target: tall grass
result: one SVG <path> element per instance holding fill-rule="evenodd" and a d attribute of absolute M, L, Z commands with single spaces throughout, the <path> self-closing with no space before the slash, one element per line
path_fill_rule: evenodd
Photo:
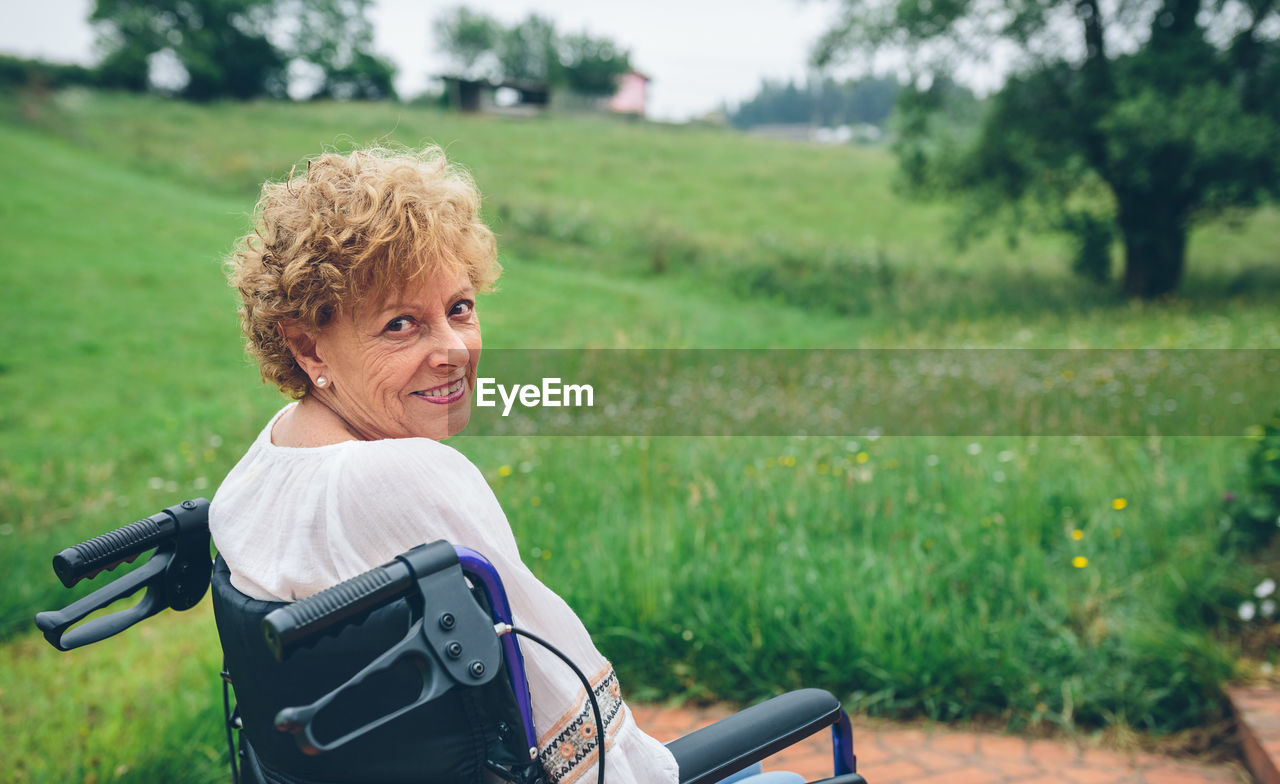
<path fill-rule="evenodd" d="M 70 601 L 47 568 L 56 549 L 190 496 L 209 494 L 280 401 L 245 360 L 219 262 L 253 205 L 249 184 L 345 133 L 362 140 L 386 132 L 457 140 L 450 148 L 488 191 L 555 216 L 589 204 L 588 229 L 507 234 L 502 287 L 479 305 L 489 347 L 1121 346 L 1274 347 L 1280 340 L 1275 289 L 1229 294 L 1241 256 L 1202 272 L 1218 291 L 1162 305 L 1121 304 L 1081 288 L 1048 295 L 1062 306 L 1033 311 L 1042 294 L 1026 283 L 982 294 L 991 277 L 975 259 L 944 257 L 935 276 L 889 254 L 855 273 L 887 281 L 847 310 L 810 304 L 829 286 L 719 254 L 746 224 L 790 223 L 767 252 L 783 271 L 791 249 L 841 246 L 853 233 L 845 218 L 884 209 L 887 163 L 878 153 L 781 147 L 706 132 L 635 128 L 567 118 L 525 123 L 451 117 L 391 107 L 186 105 L 81 93 L 32 110 L 51 114 L 0 127 L 0 230 L 5 238 L 0 325 L 0 566 L 7 586 L 0 598 L 0 708 L 16 781 L 215 780 L 222 777 L 215 635 L 207 608 L 151 620 L 112 642 L 60 656 L 28 630 L 32 613 Z M 825 686 L 867 713 L 941 718 L 996 717 L 1012 727 L 1125 725 L 1162 733 L 1213 719 L 1220 709 L 1219 683 L 1232 672 L 1228 612 L 1254 583 L 1222 523 L 1220 495 L 1240 482 L 1241 443 L 1232 438 L 462 438 L 452 441 L 484 471 L 508 514 L 527 562 L 579 611 L 633 696 L 750 699 L 800 684 Z M 652 203 L 652 222 L 685 231 L 667 260 L 710 271 L 655 275 L 651 244 L 612 234 Z M 901 247 L 945 248 L 937 213 L 893 204 Z M 1244 230 L 1266 254 L 1277 249 L 1265 214 Z M 947 304 L 968 275 L 976 300 L 963 308 Z M 907 300 L 923 300 L 946 313 L 933 319 Z M 661 158 L 661 177 L 635 173 Z M 23 112 L 13 98 L 0 104 L 11 118 Z M 1054 280 L 1048 255 L 1036 281 Z M 846 272 L 833 260 L 830 283 Z M 859 181 L 881 183 L 860 196 Z"/>

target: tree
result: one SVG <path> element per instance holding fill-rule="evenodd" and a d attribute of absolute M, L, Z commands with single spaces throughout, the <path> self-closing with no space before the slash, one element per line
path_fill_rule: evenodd
<path fill-rule="evenodd" d="M 1130 296 L 1151 298 L 1175 291 L 1183 275 L 1188 231 L 1196 223 L 1225 210 L 1251 208 L 1280 194 L 1280 42 L 1277 0 L 946 0 L 843 0 L 842 19 L 816 46 L 813 59 L 819 66 L 891 49 L 906 52 L 913 67 L 912 88 L 899 104 L 903 119 L 898 152 L 907 180 L 922 189 L 964 193 L 973 217 L 1003 216 L 1016 225 L 1032 217 L 1076 238 L 1077 268 L 1105 277 L 1113 233 L 1118 235 L 1124 250 L 1123 290 Z M 970 140 L 946 136 L 930 120 L 938 101 L 935 77 L 954 71 L 957 61 L 1004 48 L 1012 52 L 1013 73 L 993 98 L 979 131 Z"/>
<path fill-rule="evenodd" d="M 494 51 L 502 34 L 502 25 L 491 16 L 459 6 L 438 16 L 433 26 L 436 42 L 449 58 L 450 65 L 458 76 L 475 79 L 487 79 L 493 75 L 497 66 Z"/>
<path fill-rule="evenodd" d="M 392 65 L 372 53 L 372 27 L 367 17 L 370 0 L 97 0 L 89 20 L 98 28 L 99 44 L 105 53 L 99 71 L 102 84 L 136 90 L 147 90 L 150 57 L 170 50 L 185 70 L 188 79 L 180 94 L 191 99 L 283 97 L 287 89 L 287 68 L 291 61 L 309 63 L 320 73 L 321 80 L 314 97 L 367 98 L 394 97 Z"/>
<path fill-rule="evenodd" d="M 560 54 L 560 63 L 563 69 L 564 81 L 569 88 L 584 95 L 595 96 L 608 96 L 616 91 L 619 77 L 630 70 L 629 52 L 621 49 L 610 39 L 593 37 L 584 32 L 569 36 L 562 43 Z"/>
<path fill-rule="evenodd" d="M 98 28 L 99 40 L 106 51 L 103 66 L 103 80 L 134 89 L 144 87 L 147 58 L 166 49 L 171 50 L 188 73 L 188 81 L 181 94 L 200 101 L 219 97 L 249 98 L 265 95 L 284 95 L 286 57 L 267 39 L 272 0 L 98 0 L 89 20 Z"/>
<path fill-rule="evenodd" d="M 496 43 L 496 58 L 500 73 L 504 78 L 517 81 L 546 82 L 557 81 L 560 77 L 560 64 L 557 51 L 558 39 L 552 20 L 531 13 L 524 21 L 508 28 L 499 30 Z"/>
<path fill-rule="evenodd" d="M 373 100 L 396 97 L 392 81 L 396 70 L 390 62 L 371 53 L 373 42 L 373 28 L 368 16 L 371 0 L 278 0 L 276 16 L 293 20 L 298 27 L 289 54 L 293 59 L 310 64 L 319 70 L 323 80 L 311 97 Z"/>
<path fill-rule="evenodd" d="M 839 82 L 829 77 L 800 86 L 790 81 L 785 83 L 763 80 L 757 94 L 728 114 L 731 124 L 740 128 L 779 123 L 810 123 L 816 120 L 822 125 L 833 126 L 858 123 L 882 126 L 890 115 L 900 88 L 897 80 L 891 77 L 870 77 Z"/>

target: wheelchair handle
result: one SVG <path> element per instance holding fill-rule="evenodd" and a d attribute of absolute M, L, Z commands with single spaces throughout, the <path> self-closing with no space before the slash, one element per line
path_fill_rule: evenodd
<path fill-rule="evenodd" d="M 298 646 L 311 642 L 328 631 L 335 632 L 348 620 L 369 612 L 407 593 L 416 581 L 407 563 L 397 560 L 374 568 L 303 599 L 272 611 L 263 619 L 262 630 L 268 647 L 277 661 L 281 661 Z"/>
<path fill-rule="evenodd" d="M 66 587 L 118 565 L 154 548 L 151 558 L 142 566 L 112 581 L 62 609 L 37 613 L 35 624 L 53 646 L 64 651 L 103 640 L 167 608 L 181 611 L 195 606 L 207 591 L 212 565 L 209 555 L 208 500 L 199 497 L 168 508 L 157 514 L 64 550 L 53 558 L 53 568 Z M 133 607 L 81 623 L 89 615 L 142 590 L 146 590 L 144 598 Z"/>
<path fill-rule="evenodd" d="M 90 578 L 105 570 L 112 570 L 123 562 L 135 560 L 137 556 L 174 538 L 179 531 L 177 511 L 192 512 L 203 506 L 206 521 L 208 501 L 202 498 L 183 502 L 178 506 L 167 509 L 117 529 L 64 549 L 53 557 L 53 570 L 65 587 L 70 588 L 83 579 Z"/>

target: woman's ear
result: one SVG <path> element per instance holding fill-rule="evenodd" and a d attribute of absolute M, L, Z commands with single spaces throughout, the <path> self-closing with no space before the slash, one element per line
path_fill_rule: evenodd
<path fill-rule="evenodd" d="M 295 360 L 304 372 L 311 378 L 314 383 L 317 378 L 325 374 L 327 368 L 318 353 L 316 336 L 295 323 L 283 323 L 278 326 L 279 333 L 286 343 Z"/>

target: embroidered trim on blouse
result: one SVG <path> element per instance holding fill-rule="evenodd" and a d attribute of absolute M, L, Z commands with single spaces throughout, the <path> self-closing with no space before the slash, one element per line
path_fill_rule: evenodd
<path fill-rule="evenodd" d="M 547 775 L 549 784 L 570 784 L 592 767 L 598 756 L 598 742 L 595 718 L 585 692 L 581 692 L 581 701 L 578 708 L 568 712 L 540 742 L 539 760 Z M 604 671 L 591 680 L 606 732 L 605 749 L 611 748 L 623 717 L 623 708 L 618 681 L 612 667 L 607 665 Z"/>

